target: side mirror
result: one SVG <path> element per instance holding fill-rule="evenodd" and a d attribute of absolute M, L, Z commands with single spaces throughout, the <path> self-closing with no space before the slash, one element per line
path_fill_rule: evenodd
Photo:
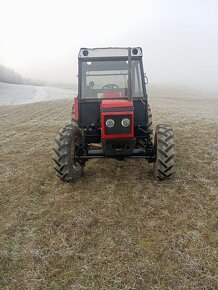
<path fill-rule="evenodd" d="M 146 74 L 147 73 L 144 74 L 145 84 L 148 84 L 148 78 Z"/>

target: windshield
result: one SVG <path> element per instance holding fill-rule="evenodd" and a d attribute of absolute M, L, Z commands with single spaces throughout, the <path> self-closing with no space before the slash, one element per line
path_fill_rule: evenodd
<path fill-rule="evenodd" d="M 82 98 L 107 98 L 128 97 L 128 61 L 94 61 L 92 62 L 82 62 L 82 79 L 81 77 L 82 85 L 82 91 L 81 89 Z M 142 97 L 143 95 L 141 75 L 140 65 L 139 60 L 133 60 L 131 63 L 132 69 L 132 73 L 131 77 L 132 81 L 132 97 Z"/>

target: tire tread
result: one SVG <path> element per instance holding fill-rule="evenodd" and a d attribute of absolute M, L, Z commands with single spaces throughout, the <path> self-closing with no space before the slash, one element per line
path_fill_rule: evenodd
<path fill-rule="evenodd" d="M 175 148 L 174 141 L 174 137 L 173 130 L 170 125 L 162 124 L 161 124 L 157 126 L 156 131 L 155 137 L 156 155 L 156 160 L 154 164 L 154 173 L 155 177 L 159 180 L 164 180 L 172 176 L 174 169 L 174 146 Z"/>

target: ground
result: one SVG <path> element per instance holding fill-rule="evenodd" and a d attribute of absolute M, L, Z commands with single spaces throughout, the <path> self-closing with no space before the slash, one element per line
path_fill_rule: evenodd
<path fill-rule="evenodd" d="M 217 252 L 218 245 L 217 232 L 218 228 L 217 215 L 217 135 L 218 120 L 216 113 L 218 102 L 217 96 L 181 89 L 154 87 L 149 88 L 150 101 L 155 124 L 167 122 L 171 123 L 175 131 L 176 152 L 175 167 L 175 174 L 172 179 L 162 182 L 155 181 L 152 174 L 152 166 L 143 160 L 128 160 L 124 161 L 108 160 L 92 160 L 87 163 L 84 176 L 75 184 L 65 184 L 56 178 L 52 162 L 52 153 L 53 139 L 60 128 L 70 121 L 72 100 L 63 100 L 25 105 L 0 107 L 0 197 L 1 219 L 0 230 L 1 234 L 0 251 L 1 258 L 0 269 L 0 289 L 161 289 L 217 289 L 218 285 L 217 271 L 218 267 Z"/>

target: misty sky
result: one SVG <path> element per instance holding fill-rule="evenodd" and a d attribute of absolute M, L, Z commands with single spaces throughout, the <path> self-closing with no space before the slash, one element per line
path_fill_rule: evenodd
<path fill-rule="evenodd" d="M 218 91 L 218 0 L 136 0 L 132 1 L 122 0 L 84 0 L 80 1 L 66 0 L 0 0 L 0 63 L 14 69 L 25 77 L 51 82 L 71 83 L 76 81 L 77 67 L 77 56 L 80 47 L 127 46 L 142 46 L 144 54 L 144 66 L 151 83 L 161 84 L 184 85 L 203 88 Z"/>

